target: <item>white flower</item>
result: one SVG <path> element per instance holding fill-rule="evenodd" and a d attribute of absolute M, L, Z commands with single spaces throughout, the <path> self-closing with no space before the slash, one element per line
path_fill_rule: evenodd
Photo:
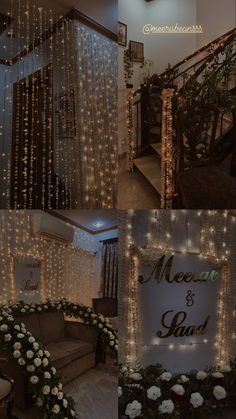
<path fill-rule="evenodd" d="M 40 358 L 35 358 L 34 361 L 35 366 L 38 367 L 40 366 L 42 362 Z"/>
<path fill-rule="evenodd" d="M 18 362 L 20 366 L 24 366 L 26 363 L 24 359 L 22 358 L 20 358 L 19 357 Z"/>
<path fill-rule="evenodd" d="M 62 383 L 59 383 L 58 385 L 58 389 L 61 390 L 62 390 L 62 386 L 63 388 Z"/>
<path fill-rule="evenodd" d="M 87 312 L 91 312 L 92 311 L 91 308 L 87 308 Z"/>
<path fill-rule="evenodd" d="M 181 396 L 185 394 L 185 390 L 183 386 L 178 384 L 175 384 L 175 385 L 171 387 L 171 390 L 176 394 Z"/>
<path fill-rule="evenodd" d="M 189 378 L 187 376 L 183 375 L 181 375 L 179 381 L 180 382 L 185 383 L 189 381 Z"/>
<path fill-rule="evenodd" d="M 227 366 L 221 366 L 220 369 L 222 373 L 228 373 L 232 371 L 231 367 L 226 365 Z"/>
<path fill-rule="evenodd" d="M 27 367 L 27 371 L 32 372 L 36 371 L 35 370 L 35 366 L 33 365 L 28 365 Z"/>
<path fill-rule="evenodd" d="M 8 316 L 7 319 L 9 321 L 14 321 L 14 320 L 13 316 Z"/>
<path fill-rule="evenodd" d="M 39 348 L 39 344 L 36 342 L 34 342 L 33 345 L 34 350 L 37 351 Z"/>
<path fill-rule="evenodd" d="M 128 403 L 125 413 L 129 418 L 133 419 L 140 416 L 141 415 L 141 411 L 142 405 L 136 400 L 135 400 L 131 402 L 133 403 Z"/>
<path fill-rule="evenodd" d="M 115 345 L 115 349 L 118 350 L 118 345 Z"/>
<path fill-rule="evenodd" d="M 160 413 L 163 414 L 171 414 L 174 410 L 175 407 L 173 401 L 169 399 L 170 400 L 166 400 L 162 401 L 161 405 L 159 405 L 159 409 L 158 407 Z"/>
<path fill-rule="evenodd" d="M 42 311 L 42 308 L 40 307 L 37 308 L 38 311 Z"/>
<path fill-rule="evenodd" d="M 46 350 L 45 349 L 44 354 L 45 356 L 49 358 L 50 356 L 50 352 Z"/>
<path fill-rule="evenodd" d="M 51 374 L 47 371 L 45 372 L 44 373 L 44 378 L 46 379 L 50 379 L 51 378 Z"/>
<path fill-rule="evenodd" d="M 167 382 L 171 380 L 172 376 L 173 375 L 169 372 L 163 372 L 160 377 L 162 381 L 167 381 Z"/>
<path fill-rule="evenodd" d="M 68 401 L 65 399 L 63 399 L 63 405 L 66 409 L 68 405 Z"/>
<path fill-rule="evenodd" d="M 59 388 L 55 387 L 51 390 L 51 392 L 53 395 L 57 395 L 58 393 L 58 389 Z"/>
<path fill-rule="evenodd" d="M 93 321 L 93 324 L 97 324 L 97 320 L 95 318 Z"/>
<path fill-rule="evenodd" d="M 17 359 L 21 357 L 21 352 L 19 350 L 15 350 L 13 353 L 13 357 Z"/>
<path fill-rule="evenodd" d="M 43 356 L 43 352 L 41 348 L 38 352 L 38 356 L 42 357 Z"/>
<path fill-rule="evenodd" d="M 52 409 L 52 412 L 56 414 L 60 412 L 60 406 L 57 404 L 55 404 Z"/>
<path fill-rule="evenodd" d="M 4 332 L 8 330 L 8 326 L 5 324 L 4 324 L 0 326 L 0 330 Z"/>
<path fill-rule="evenodd" d="M 100 323 L 99 322 L 98 326 L 100 329 L 104 326 Z"/>
<path fill-rule="evenodd" d="M 58 392 L 57 396 L 59 400 L 62 400 L 64 395 L 63 392 Z"/>
<path fill-rule="evenodd" d="M 28 359 L 32 359 L 34 356 L 34 352 L 30 350 L 29 349 L 26 353 L 26 355 Z"/>
<path fill-rule="evenodd" d="M 43 403 L 43 400 L 39 397 L 38 396 L 36 404 L 38 407 L 42 407 Z"/>
<path fill-rule="evenodd" d="M 115 344 L 116 343 L 112 340 L 112 342 L 111 340 L 109 344 L 111 345 L 109 346 L 114 346 Z"/>
<path fill-rule="evenodd" d="M 43 367 L 48 366 L 49 362 L 47 358 L 44 358 L 43 361 L 43 366 L 45 366 Z"/>
<path fill-rule="evenodd" d="M 204 371 L 198 371 L 196 375 L 196 379 L 202 381 L 207 377 L 207 373 Z"/>
<path fill-rule="evenodd" d="M 204 400 L 200 393 L 198 392 L 196 392 L 191 394 L 190 402 L 194 408 L 197 408 L 203 405 Z"/>
<path fill-rule="evenodd" d="M 211 375 L 215 378 L 223 378 L 224 376 L 221 372 L 217 371 L 215 373 L 214 371 Z"/>
<path fill-rule="evenodd" d="M 56 374 L 56 370 L 55 367 L 51 367 L 51 370 L 54 376 Z"/>
<path fill-rule="evenodd" d="M 71 409 L 70 412 L 72 416 L 75 416 L 75 411 Z"/>
<path fill-rule="evenodd" d="M 221 386 L 217 385 L 219 386 L 215 386 L 213 390 L 213 394 L 217 400 L 220 400 L 225 399 L 227 394 L 226 393 L 225 389 Z"/>
<path fill-rule="evenodd" d="M 33 308 L 29 308 L 31 309 L 29 310 L 31 313 L 35 311 L 34 310 Z"/>
<path fill-rule="evenodd" d="M 17 336 L 19 339 L 23 339 L 25 335 L 21 333 L 18 333 Z"/>
<path fill-rule="evenodd" d="M 141 380 L 142 379 L 142 375 L 139 373 L 132 373 L 129 377 L 129 378 L 134 380 L 137 381 Z"/>
<path fill-rule="evenodd" d="M 157 400 L 157 398 L 161 397 L 161 392 L 160 388 L 156 386 L 154 386 L 150 387 L 147 391 L 147 395 L 148 399 L 155 400 Z"/>
<path fill-rule="evenodd" d="M 121 386 L 118 386 L 118 397 L 121 397 L 123 393 L 122 388 Z"/>
<path fill-rule="evenodd" d="M 104 333 L 107 333 L 108 331 L 107 327 L 106 329 L 105 327 L 103 330 Z"/>
<path fill-rule="evenodd" d="M 33 384 L 37 384 L 39 380 L 37 376 L 33 376 L 30 378 L 30 382 Z"/>
<path fill-rule="evenodd" d="M 35 338 L 32 336 L 30 336 L 28 340 L 30 344 L 31 343 L 34 343 L 35 342 Z"/>
<path fill-rule="evenodd" d="M 12 337 L 11 334 L 6 334 L 4 337 L 5 342 L 7 342 L 11 341 Z"/>
<path fill-rule="evenodd" d="M 48 309 L 48 306 L 46 305 L 44 305 L 44 309 Z"/>
<path fill-rule="evenodd" d="M 15 330 L 20 331 L 21 329 L 19 325 L 15 325 L 14 328 Z"/>
<path fill-rule="evenodd" d="M 26 311 L 23 307 L 21 310 L 22 313 L 25 313 Z"/>
<path fill-rule="evenodd" d="M 50 392 L 50 387 L 47 385 L 46 384 L 43 388 L 43 393 L 44 395 L 48 395 Z"/>

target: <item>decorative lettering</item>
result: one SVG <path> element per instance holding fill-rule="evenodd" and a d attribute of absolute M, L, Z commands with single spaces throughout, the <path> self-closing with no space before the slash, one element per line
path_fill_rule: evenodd
<path fill-rule="evenodd" d="M 187 317 L 187 313 L 183 311 L 177 312 L 174 316 L 169 324 L 167 324 L 167 317 L 169 317 L 169 314 L 174 312 L 173 310 L 169 310 L 162 315 L 161 322 L 162 326 L 167 329 L 166 333 L 161 330 L 157 331 L 157 336 L 160 338 L 166 338 L 171 336 L 178 337 L 190 336 L 197 335 L 195 336 L 204 335 L 207 331 L 207 327 L 209 322 L 210 316 L 207 316 L 204 323 L 198 326 L 194 325 L 185 326 L 183 324 Z"/>

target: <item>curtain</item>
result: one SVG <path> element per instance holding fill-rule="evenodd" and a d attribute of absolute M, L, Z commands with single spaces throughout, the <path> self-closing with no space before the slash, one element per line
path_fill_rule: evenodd
<path fill-rule="evenodd" d="M 101 259 L 101 296 L 108 298 L 117 298 L 118 278 L 118 239 L 104 242 L 103 243 Z"/>

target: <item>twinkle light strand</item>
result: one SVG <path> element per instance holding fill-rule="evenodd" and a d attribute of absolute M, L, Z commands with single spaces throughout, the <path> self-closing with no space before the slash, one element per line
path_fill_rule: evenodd
<path fill-rule="evenodd" d="M 172 98 L 174 94 L 174 89 L 169 88 L 163 89 L 162 96 L 162 149 L 161 172 L 161 209 L 168 209 L 172 208 L 173 192 L 173 148 L 172 144 L 173 140 L 172 114 Z"/>

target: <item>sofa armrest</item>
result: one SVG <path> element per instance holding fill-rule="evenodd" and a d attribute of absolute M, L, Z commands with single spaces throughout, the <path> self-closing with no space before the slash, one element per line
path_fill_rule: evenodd
<path fill-rule="evenodd" d="M 75 321 L 65 321 L 65 335 L 68 337 L 81 340 L 92 344 L 95 352 L 96 349 L 98 337 L 98 331 L 92 326 L 84 323 L 80 323 Z"/>

